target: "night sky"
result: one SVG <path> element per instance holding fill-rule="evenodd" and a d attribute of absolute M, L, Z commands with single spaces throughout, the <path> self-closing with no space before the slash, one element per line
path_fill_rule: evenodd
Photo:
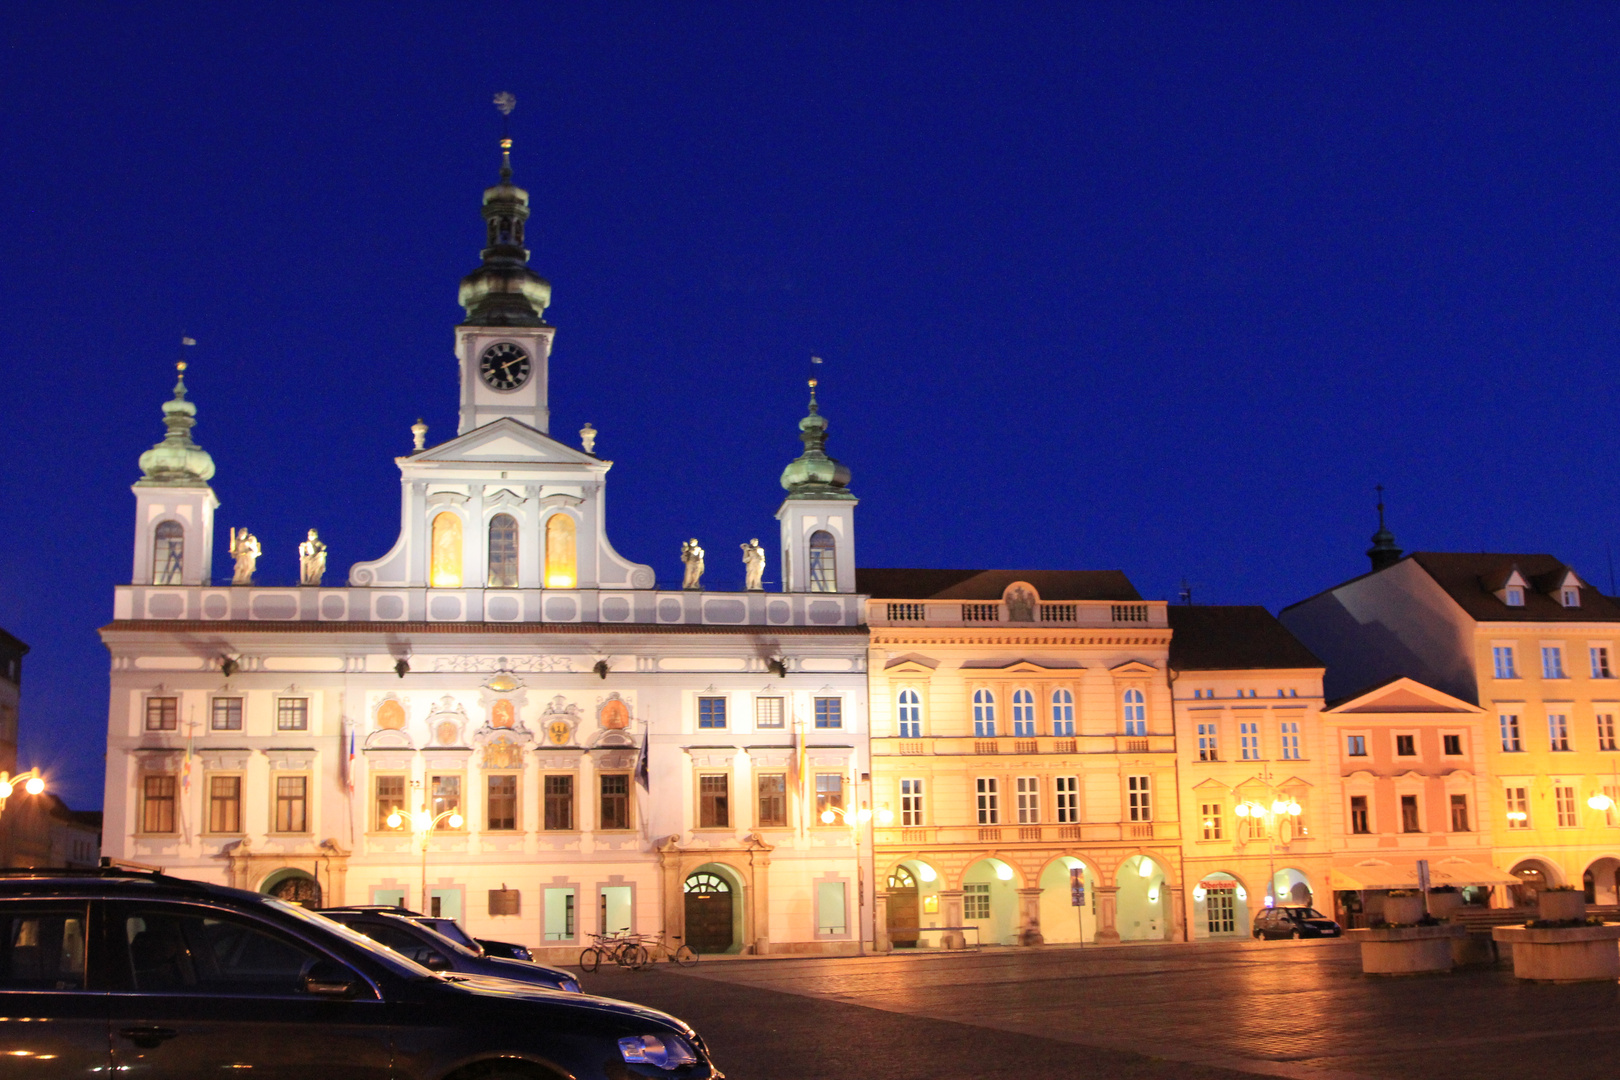
<path fill-rule="evenodd" d="M 1615 355 L 1620 344 L 1620 11 L 1614 5 L 1403 3 L 763 4 L 13 4 L 0 27 L 0 354 L 4 359 L 0 624 L 34 646 L 25 666 L 23 762 L 44 764 L 73 806 L 100 804 L 108 661 L 96 635 L 130 570 L 137 455 L 159 439 L 180 336 L 188 334 L 197 439 L 218 464 L 216 575 L 228 577 L 227 527 L 250 526 L 266 545 L 260 580 L 294 583 L 297 539 L 312 525 L 331 543 L 332 580 L 388 549 L 398 532 L 398 470 L 418 415 L 436 442 L 455 433 L 457 285 L 483 245 L 478 199 L 498 169 L 496 91 L 513 91 L 516 181 L 532 193 L 531 264 L 553 284 L 552 432 L 570 443 L 588 420 L 610 460 L 609 533 L 620 552 L 679 582 L 679 541 L 697 535 L 710 551 L 711 585 L 741 578 L 736 545 L 757 535 L 774 554 L 780 470 L 797 452 L 808 355 L 817 353 L 832 454 L 852 467 L 863 565 L 1124 569 L 1145 596 L 1175 600 L 1185 577 L 1197 602 L 1284 605 L 1364 570 L 1377 483 L 1387 484 L 1391 528 L 1406 549 L 1551 551 L 1608 591 L 1617 512 Z"/>

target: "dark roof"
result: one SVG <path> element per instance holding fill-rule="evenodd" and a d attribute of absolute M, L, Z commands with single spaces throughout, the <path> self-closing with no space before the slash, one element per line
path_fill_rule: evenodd
<path fill-rule="evenodd" d="M 1177 671 L 1266 669 L 1323 668 L 1324 664 L 1262 606 L 1241 606 L 1171 605 L 1168 609 L 1169 623 L 1173 631 L 1169 651 L 1169 666 Z"/>
<path fill-rule="evenodd" d="M 968 569 L 856 568 L 856 591 L 876 599 L 1000 600 L 1009 586 L 1018 581 L 1029 583 L 1043 601 L 1141 601 L 1141 596 L 1121 571 L 981 570 Z"/>
<path fill-rule="evenodd" d="M 1569 622 L 1620 621 L 1620 604 L 1590 585 L 1581 590 L 1581 607 L 1567 608 L 1545 590 L 1553 590 L 1571 568 L 1550 554 L 1466 553 L 1414 552 L 1407 557 L 1418 563 L 1470 617 L 1480 621 Z M 1509 607 L 1493 594 L 1515 566 L 1528 584 L 1523 607 Z"/>
<path fill-rule="evenodd" d="M 866 625 L 838 626 L 811 626 L 734 624 L 564 623 L 487 622 L 289 621 L 259 620 L 147 620 L 117 620 L 101 627 L 99 632 L 169 632 L 180 634 L 204 632 L 221 634 L 280 633 L 340 633 L 388 635 L 415 634 L 484 634 L 497 636 L 623 634 L 629 633 L 711 635 L 749 635 L 775 637 L 799 635 L 857 635 L 869 633 Z"/>

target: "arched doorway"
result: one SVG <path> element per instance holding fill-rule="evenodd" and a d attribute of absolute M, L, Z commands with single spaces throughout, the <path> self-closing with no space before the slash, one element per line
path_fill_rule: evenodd
<path fill-rule="evenodd" d="M 1287 906 L 1308 907 L 1313 906 L 1314 892 L 1306 875 L 1300 870 L 1293 868 L 1280 868 L 1273 873 L 1270 889 L 1271 906 Z"/>
<path fill-rule="evenodd" d="M 287 868 L 271 874 L 261 887 L 261 892 L 266 895 L 313 909 L 321 908 L 322 893 L 318 882 L 309 874 L 301 870 Z"/>
<path fill-rule="evenodd" d="M 1614 905 L 1620 902 L 1620 860 L 1613 857 L 1605 857 L 1594 861 L 1583 873 L 1583 885 L 1587 903 L 1597 905 Z"/>
<path fill-rule="evenodd" d="M 683 884 L 684 904 L 685 943 L 696 953 L 724 953 L 732 950 L 736 945 L 735 922 L 737 907 L 732 883 L 714 869 L 699 869 L 688 876 Z"/>
<path fill-rule="evenodd" d="M 1250 921 L 1247 889 L 1235 875 L 1221 870 L 1204 875 L 1193 888 L 1194 910 L 1194 937 L 1199 938 L 1241 938 L 1249 935 Z"/>
<path fill-rule="evenodd" d="M 1511 887 L 1515 906 L 1536 906 L 1538 893 L 1561 882 L 1555 868 L 1544 860 L 1531 858 L 1522 860 L 1514 866 L 1509 873 L 1520 879 L 1520 884 Z"/>
<path fill-rule="evenodd" d="M 1093 868 L 1081 859 L 1071 856 L 1061 856 L 1044 866 L 1039 879 L 1040 895 L 1040 928 L 1045 943 L 1053 944 L 1095 941 L 1096 880 Z M 1073 873 L 1079 870 L 1083 891 L 1080 907 L 1073 904 Z"/>
<path fill-rule="evenodd" d="M 973 863 L 962 876 L 963 923 L 978 926 L 979 941 L 984 944 L 1017 944 L 1019 924 L 1017 886 L 1013 867 L 1000 859 L 986 858 Z"/>
<path fill-rule="evenodd" d="M 1165 872 L 1156 861 L 1144 854 L 1126 859 L 1117 872 L 1116 915 L 1116 928 L 1122 940 L 1155 940 L 1168 938 L 1171 928 Z"/>
<path fill-rule="evenodd" d="M 903 864 L 894 867 L 887 880 L 887 927 L 891 944 L 895 948 L 916 948 L 919 939 L 920 913 L 920 903 L 918 882 L 915 874 Z"/>

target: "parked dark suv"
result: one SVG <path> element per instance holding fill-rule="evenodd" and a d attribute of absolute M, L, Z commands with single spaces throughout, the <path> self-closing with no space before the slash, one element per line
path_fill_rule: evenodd
<path fill-rule="evenodd" d="M 318 1077 L 414 1080 L 529 1080 L 533 1078 L 720 1080 L 699 1037 L 681 1020 L 640 1006 L 488 977 L 433 972 L 320 915 L 263 895 L 151 874 L 111 871 L 0 871 L 0 1059 L 10 1062 L 5 1071 L 47 1078 L 142 1074 L 171 1080 L 241 1074 L 296 1080 Z"/>
<path fill-rule="evenodd" d="M 474 942 L 471 947 L 430 926 L 436 923 L 447 923 L 468 942 L 472 942 L 451 920 L 422 918 L 402 909 L 367 908 L 324 908 L 320 913 L 392 949 L 431 970 L 483 975 L 545 985 L 554 989 L 580 993 L 580 984 L 572 973 L 538 964 L 489 956 Z"/>
<path fill-rule="evenodd" d="M 1280 906 L 1262 909 L 1256 915 L 1253 926 L 1253 934 L 1256 939 L 1340 937 L 1343 931 L 1338 923 L 1310 907 L 1298 906 Z"/>

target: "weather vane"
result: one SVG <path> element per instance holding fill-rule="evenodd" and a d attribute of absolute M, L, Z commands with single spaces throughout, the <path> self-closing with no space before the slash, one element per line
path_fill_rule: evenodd
<path fill-rule="evenodd" d="M 495 94 L 493 100 L 494 104 L 503 116 L 509 116 L 515 107 L 516 99 L 512 93 L 503 91 Z"/>

